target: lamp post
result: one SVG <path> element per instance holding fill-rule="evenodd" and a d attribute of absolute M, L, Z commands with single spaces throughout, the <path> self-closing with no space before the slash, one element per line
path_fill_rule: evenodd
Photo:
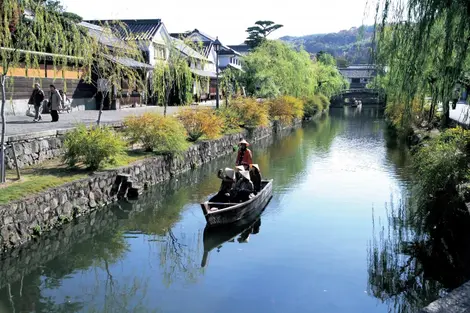
<path fill-rule="evenodd" d="M 221 43 L 218 39 L 218 37 L 215 38 L 217 39 L 213 42 L 215 53 L 216 51 L 216 109 L 219 109 L 219 54 L 221 47 L 222 44 Z"/>

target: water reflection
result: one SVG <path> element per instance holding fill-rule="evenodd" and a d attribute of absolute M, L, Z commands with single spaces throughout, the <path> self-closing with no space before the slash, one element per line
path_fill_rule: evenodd
<path fill-rule="evenodd" d="M 232 243 L 236 242 L 241 243 L 248 243 L 249 239 L 252 234 L 257 234 L 260 232 L 261 222 L 261 217 L 259 216 L 250 221 L 246 221 L 243 225 L 239 226 L 230 226 L 221 228 L 207 227 L 204 230 L 204 236 L 203 240 L 204 244 L 204 254 L 201 263 L 201 267 L 206 267 L 208 262 L 209 253 L 215 249 L 219 252 L 222 247 L 225 243 Z"/>
<path fill-rule="evenodd" d="M 466 207 L 450 206 L 442 206 L 425 216 L 413 207 L 411 200 L 400 200 L 396 206 L 389 207 L 387 224 L 375 219 L 374 237 L 369 250 L 369 292 L 389 305 L 389 312 L 403 313 L 408 312 L 417 312 L 422 308 L 443 295 L 448 291 L 458 287 L 470 279 L 470 223 L 470 215 Z"/>
<path fill-rule="evenodd" d="M 41 238 L 38 242 L 0 262 L 0 312 L 241 312 L 375 312 L 413 312 L 439 296 L 442 289 L 452 288 L 470 277 L 466 264 L 470 261 L 469 218 L 465 210 L 456 211 L 436 210 L 440 214 L 420 215 L 407 202 L 410 177 L 406 148 L 388 143 L 384 134 L 380 108 L 332 109 L 330 115 L 279 138 L 253 143 L 252 150 L 264 177 L 274 179 L 273 199 L 262 216 L 239 228 L 213 232 L 207 230 L 199 204 L 220 187 L 220 180 L 215 176 L 218 169 L 234 162 L 233 154 L 177 177 L 148 191 L 137 201 L 117 203 Z M 364 261 L 367 241 L 369 241 L 368 262 Z M 372 205 L 374 209 L 374 225 L 369 220 Z M 383 202 L 393 203 L 383 209 Z"/>

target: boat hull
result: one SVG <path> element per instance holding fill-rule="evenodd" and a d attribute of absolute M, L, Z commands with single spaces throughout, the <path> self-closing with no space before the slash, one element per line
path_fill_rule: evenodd
<path fill-rule="evenodd" d="M 239 222 L 227 225 L 211 226 L 207 225 L 204 230 L 203 239 L 204 247 L 204 251 L 210 252 L 212 250 L 233 239 L 248 229 L 252 228 L 254 225 L 260 221 L 261 215 L 263 210 L 258 214 L 252 218 L 240 220 Z"/>
<path fill-rule="evenodd" d="M 244 221 L 248 220 L 260 214 L 272 198 L 272 180 L 262 182 L 263 186 L 262 190 L 253 198 L 246 202 L 223 207 L 218 210 L 213 210 L 212 208 L 217 205 L 209 202 L 202 203 L 201 207 L 209 227 L 213 227 L 221 225 L 234 224 L 234 226 L 241 225 L 245 223 Z"/>

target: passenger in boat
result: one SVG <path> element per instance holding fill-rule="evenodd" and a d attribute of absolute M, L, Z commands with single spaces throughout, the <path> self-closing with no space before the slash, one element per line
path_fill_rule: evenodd
<path fill-rule="evenodd" d="M 232 193 L 232 198 L 235 203 L 238 203 L 247 201 L 252 197 L 254 196 L 254 188 L 253 184 L 250 179 L 250 175 L 248 171 L 239 171 L 241 177 L 236 183 Z"/>
<path fill-rule="evenodd" d="M 254 186 L 254 188 L 255 194 L 256 194 L 261 191 L 261 183 L 262 179 L 260 170 L 258 164 L 252 164 L 250 170 L 250 178 Z"/>
<path fill-rule="evenodd" d="M 217 202 L 227 203 L 230 202 L 231 194 L 232 191 L 235 186 L 235 172 L 233 169 L 229 168 L 225 168 L 225 170 L 220 169 L 218 173 L 218 177 L 223 180 L 222 181 L 218 194 L 216 196 Z"/>
<path fill-rule="evenodd" d="M 236 166 L 244 166 L 246 171 L 247 170 L 249 169 L 249 165 L 253 163 L 252 154 L 251 150 L 249 148 L 248 150 L 249 143 L 245 140 L 244 139 L 240 141 L 239 146 L 239 150 L 237 155 Z"/>

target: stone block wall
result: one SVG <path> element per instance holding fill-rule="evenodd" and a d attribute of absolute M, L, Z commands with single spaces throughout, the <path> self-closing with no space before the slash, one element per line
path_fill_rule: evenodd
<path fill-rule="evenodd" d="M 6 168 L 11 169 L 16 168 L 15 163 L 15 155 L 20 169 L 29 166 L 39 164 L 45 161 L 56 158 L 64 154 L 63 145 L 64 145 L 65 135 L 71 129 L 66 129 L 64 130 L 56 130 L 46 131 L 23 135 L 12 136 L 6 137 Z M 121 123 L 104 123 L 117 129 L 123 128 Z"/>
<path fill-rule="evenodd" d="M 88 214 L 116 200 L 117 195 L 113 187 L 119 174 L 127 174 L 134 183 L 142 185 L 154 185 L 164 181 L 175 175 L 186 171 L 197 166 L 233 152 L 233 148 L 243 137 L 253 142 L 273 135 L 273 127 L 268 127 L 226 136 L 217 140 L 201 142 L 192 146 L 181 157 L 158 156 L 140 161 L 123 168 L 96 173 L 87 178 L 72 182 L 27 198 L 4 205 L 0 205 L 0 246 L 2 253 L 24 244 L 36 236 L 80 215 Z M 28 152 L 41 151 L 41 144 L 26 142 L 22 148 L 24 153 Z"/>
<path fill-rule="evenodd" d="M 11 169 L 15 168 L 15 163 L 14 156 L 16 156 L 19 168 L 23 168 L 31 165 L 38 164 L 51 159 L 61 156 L 63 153 L 64 132 L 53 131 L 49 132 L 45 132 L 30 136 L 12 136 L 7 139 L 6 158 L 6 166 Z"/>

